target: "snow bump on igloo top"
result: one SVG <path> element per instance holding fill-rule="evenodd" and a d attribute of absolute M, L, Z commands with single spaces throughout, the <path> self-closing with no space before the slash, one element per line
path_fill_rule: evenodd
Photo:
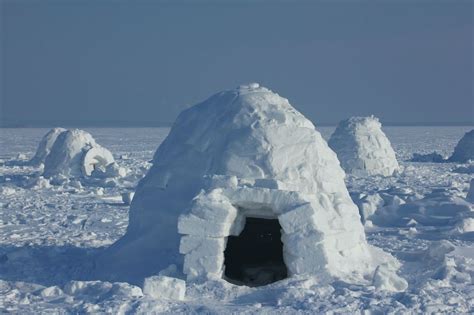
<path fill-rule="evenodd" d="M 127 233 L 96 260 L 98 271 L 110 274 L 109 278 L 141 283 L 142 279 L 174 264 L 191 280 L 223 278 L 236 284 L 263 285 L 293 275 L 317 275 L 332 276 L 349 281 L 360 281 L 371 278 L 376 267 L 383 262 L 395 270 L 399 263 L 391 256 L 367 243 L 356 205 L 352 202 L 344 183 L 344 174 L 334 153 L 316 130 L 311 122 L 289 104 L 288 100 L 255 83 L 219 93 L 181 113 L 172 127 L 168 136 L 155 153 L 152 167 L 139 184 L 130 209 Z"/>
<path fill-rule="evenodd" d="M 465 134 L 461 139 L 456 146 L 452 155 L 449 159 L 450 162 L 466 163 L 470 160 L 474 160 L 474 129 Z"/>
<path fill-rule="evenodd" d="M 328 142 L 329 146 L 335 151 L 344 170 L 348 173 L 358 176 L 377 175 L 390 176 L 400 168 L 394 151 L 389 140 L 381 129 L 381 124 L 377 118 L 373 116 L 368 117 L 352 117 L 340 122 Z"/>
<path fill-rule="evenodd" d="M 55 141 L 45 159 L 44 177 L 53 177 L 60 176 L 69 178 L 72 177 L 86 177 L 96 175 L 95 173 L 106 174 L 108 168 L 114 168 L 115 172 L 114 176 L 121 176 L 123 172 L 117 171 L 118 167 L 115 163 L 112 153 L 108 150 L 97 144 L 92 135 L 85 131 L 77 129 L 64 130 L 57 135 Z"/>

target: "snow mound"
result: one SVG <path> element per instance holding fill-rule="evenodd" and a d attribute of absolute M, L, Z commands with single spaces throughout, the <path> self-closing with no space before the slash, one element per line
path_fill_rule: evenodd
<path fill-rule="evenodd" d="M 274 219 L 281 226 L 282 256 L 289 275 L 317 275 L 330 276 L 348 281 L 367 281 L 380 263 L 387 263 L 396 269 L 399 263 L 390 255 L 367 244 L 357 207 L 352 201 L 344 182 L 345 173 L 340 167 L 336 154 L 332 151 L 311 122 L 289 104 L 288 100 L 255 83 L 219 93 L 180 113 L 168 136 L 155 153 L 152 167 L 138 185 L 129 213 L 129 224 L 126 234 L 96 260 L 97 272 L 106 277 L 124 279 L 133 283 L 140 283 L 145 277 L 155 274 L 173 264 L 186 275 L 188 280 L 223 278 L 227 263 L 224 254 L 229 238 L 237 236 L 247 227 L 248 219 Z M 271 277 L 271 265 L 264 276 Z"/>
<path fill-rule="evenodd" d="M 89 133 L 85 131 L 77 129 L 63 131 L 59 134 L 45 159 L 45 164 L 43 176 L 47 178 L 55 177 L 70 178 L 78 178 L 91 176 L 96 170 L 106 178 L 108 174 L 106 171 L 107 167 L 111 167 L 115 164 L 113 156 L 111 152 L 99 145 Z M 117 176 L 121 174 L 113 173 L 109 177 Z"/>
<path fill-rule="evenodd" d="M 390 142 L 384 133 L 381 128 L 381 124 L 375 116 L 368 117 L 352 117 L 346 120 L 341 121 L 332 135 L 328 143 L 331 148 L 335 151 L 344 170 L 349 173 L 359 176 L 376 175 L 390 176 L 399 169 L 399 165 L 396 159 L 395 153 Z"/>
<path fill-rule="evenodd" d="M 456 146 L 452 155 L 449 159 L 450 162 L 454 162 L 463 163 L 467 162 L 470 160 L 474 160 L 474 129 L 465 134 L 461 139 Z"/>
<path fill-rule="evenodd" d="M 66 131 L 66 129 L 57 127 L 59 128 L 54 128 L 47 132 L 42 139 L 39 144 L 35 155 L 30 161 L 30 164 L 34 165 L 38 165 L 44 163 L 46 158 L 49 154 L 58 136 L 62 133 Z"/>

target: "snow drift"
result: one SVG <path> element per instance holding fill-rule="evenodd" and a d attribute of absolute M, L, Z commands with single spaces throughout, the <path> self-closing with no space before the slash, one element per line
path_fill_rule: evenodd
<path fill-rule="evenodd" d="M 395 153 L 388 139 L 381 129 L 381 124 L 375 116 L 368 117 L 352 117 L 346 120 L 341 121 L 332 135 L 328 143 L 331 148 L 335 151 L 343 168 L 346 172 L 358 176 L 375 175 L 390 176 L 399 169 L 399 165 L 396 159 Z"/>
<path fill-rule="evenodd" d="M 239 236 L 247 227 L 249 219 L 272 219 L 281 226 L 282 255 L 289 275 L 317 275 L 342 279 L 346 281 L 366 281 L 372 277 L 377 266 L 384 263 L 384 274 L 391 273 L 392 282 L 406 284 L 403 280 L 399 281 L 394 271 L 399 263 L 390 255 L 367 244 L 357 207 L 351 200 L 344 182 L 344 174 L 335 155 L 310 121 L 290 105 L 288 100 L 257 84 L 252 84 L 219 93 L 181 113 L 174 124 L 168 136 L 155 153 L 152 167 L 139 184 L 131 205 L 127 233 L 96 260 L 98 274 L 139 284 L 146 277 L 175 264 L 190 279 L 222 278 L 228 265 L 224 253 L 231 238 Z"/>
<path fill-rule="evenodd" d="M 466 163 L 470 160 L 474 160 L 474 129 L 465 134 L 461 139 L 456 146 L 452 155 L 449 159 L 450 162 Z"/>
<path fill-rule="evenodd" d="M 116 177 L 123 176 L 125 172 L 115 163 L 112 153 L 98 144 L 88 132 L 79 129 L 67 130 L 63 130 L 56 128 L 49 132 L 44 139 L 45 147 L 51 147 L 47 150 L 41 150 L 41 153 L 46 152 L 50 152 L 44 157 L 45 163 L 43 176 L 49 178 L 53 177 L 74 178 L 88 177 L 92 176 L 99 177 Z M 43 148 L 43 140 L 39 148 Z M 54 144 L 50 145 L 54 137 Z"/>

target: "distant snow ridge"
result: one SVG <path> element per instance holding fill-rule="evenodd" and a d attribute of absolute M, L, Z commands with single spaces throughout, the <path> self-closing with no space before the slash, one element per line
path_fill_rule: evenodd
<path fill-rule="evenodd" d="M 65 178 L 78 177 L 120 177 L 125 174 L 125 170 L 120 168 L 115 162 L 112 153 L 95 142 L 94 138 L 87 132 L 79 129 L 67 130 L 59 128 L 55 128 L 46 134 L 39 147 L 40 154 L 37 156 L 42 156 L 46 152 L 44 159 L 44 171 L 43 176 L 50 178 L 60 176 Z"/>
<path fill-rule="evenodd" d="M 390 142 L 382 130 L 378 118 L 371 116 L 369 117 L 354 117 L 341 121 L 332 135 L 328 143 L 329 145 L 336 153 L 343 169 L 348 173 L 358 176 L 375 175 L 390 176 L 399 169 L 399 165 L 396 159 L 395 153 Z"/>
<path fill-rule="evenodd" d="M 371 281 L 376 267 L 383 263 L 391 279 L 399 279 L 395 272 L 399 265 L 395 258 L 379 249 L 368 245 L 356 206 L 351 200 L 344 182 L 344 174 L 334 153 L 311 122 L 289 104 L 288 100 L 255 83 L 219 93 L 180 113 L 168 136 L 155 153 L 152 167 L 139 184 L 131 206 L 127 234 L 96 260 L 98 272 L 112 278 L 140 284 L 145 278 L 175 264 L 189 279 L 222 278 L 228 263 L 224 255 L 229 237 L 241 234 L 248 218 L 277 219 L 281 227 L 282 252 L 288 275 L 317 275 L 342 279 L 351 282 Z M 402 278 L 398 283 L 397 290 L 403 290 L 406 283 Z"/>
<path fill-rule="evenodd" d="M 449 159 L 450 162 L 466 163 L 470 160 L 474 160 L 474 129 L 465 134 L 461 139 L 456 146 L 452 155 Z"/>
<path fill-rule="evenodd" d="M 35 156 L 30 160 L 30 164 L 34 165 L 38 165 L 44 163 L 46 158 L 49 154 L 57 138 L 62 132 L 66 131 L 66 129 L 62 128 L 53 128 L 44 136 L 38 146 Z"/>

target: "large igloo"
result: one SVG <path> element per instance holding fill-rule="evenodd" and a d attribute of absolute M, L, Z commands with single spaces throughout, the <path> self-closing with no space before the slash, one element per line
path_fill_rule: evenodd
<path fill-rule="evenodd" d="M 107 168 L 112 168 L 117 169 L 112 153 L 108 150 L 97 144 L 92 135 L 85 131 L 78 129 L 73 129 L 60 132 L 45 159 L 45 163 L 43 176 L 48 177 L 55 177 L 59 176 L 69 178 L 77 178 L 91 176 L 95 170 L 101 174 L 106 174 Z"/>
<path fill-rule="evenodd" d="M 34 157 L 30 160 L 30 164 L 35 165 L 43 164 L 44 163 L 46 158 L 49 154 L 51 151 L 51 149 L 55 142 L 57 138 L 62 132 L 66 131 L 66 129 L 57 127 L 59 128 L 54 128 L 47 132 L 43 137 L 39 144 L 36 152 Z"/>
<path fill-rule="evenodd" d="M 112 279 L 139 283 L 146 277 L 176 264 L 189 280 L 223 278 L 235 284 L 262 285 L 290 276 L 301 275 L 317 275 L 342 279 L 346 281 L 366 281 L 371 278 L 376 267 L 383 262 L 392 269 L 398 268 L 398 263 L 391 255 L 367 244 L 357 207 L 352 201 L 345 186 L 344 173 L 335 154 L 316 130 L 312 123 L 290 105 L 288 100 L 257 84 L 252 84 L 219 93 L 181 113 L 172 127 L 168 136 L 155 153 L 152 167 L 139 184 L 130 208 L 128 229 L 123 237 L 97 258 L 95 266 L 98 272 Z"/>
<path fill-rule="evenodd" d="M 394 151 L 389 140 L 381 129 L 381 124 L 377 118 L 373 116 L 367 117 L 354 117 L 341 121 L 332 135 L 328 143 L 331 148 L 335 151 L 344 170 L 348 173 L 358 176 L 377 175 L 390 176 L 400 168 Z"/>
<path fill-rule="evenodd" d="M 470 160 L 474 160 L 474 129 L 465 134 L 461 139 L 456 146 L 452 155 L 449 159 L 450 162 L 454 162 L 463 163 L 467 162 Z"/>

